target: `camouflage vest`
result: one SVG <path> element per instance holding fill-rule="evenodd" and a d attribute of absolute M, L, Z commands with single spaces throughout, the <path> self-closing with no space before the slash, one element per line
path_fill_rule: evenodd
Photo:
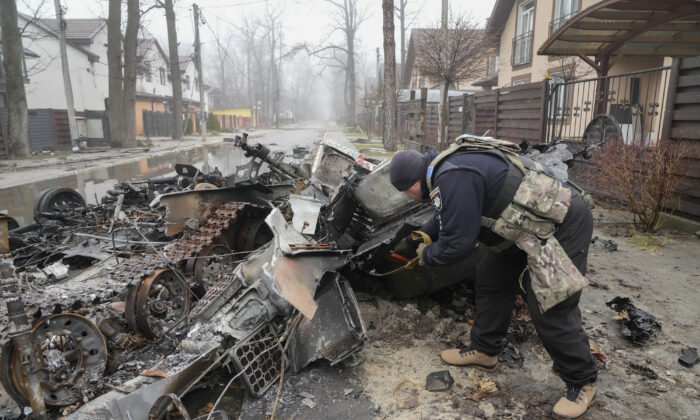
<path fill-rule="evenodd" d="M 515 167 L 522 175 L 520 184 L 516 186 L 515 193 L 502 211 L 493 217 L 482 216 L 481 225 L 499 236 L 513 243 L 526 253 L 532 288 L 542 313 L 579 291 L 588 284 L 586 279 L 578 270 L 554 236 L 556 225 L 564 220 L 571 201 L 571 191 L 556 178 L 548 174 L 540 164 L 529 160 L 522 159 L 517 153 L 519 146 L 506 141 L 489 138 L 464 135 L 456 139 L 455 143 L 436 157 L 429 165 L 426 175 L 426 181 L 429 191 L 433 190 L 433 176 L 440 163 L 453 154 L 476 152 L 484 152 L 501 156 L 509 165 L 510 172 Z"/>

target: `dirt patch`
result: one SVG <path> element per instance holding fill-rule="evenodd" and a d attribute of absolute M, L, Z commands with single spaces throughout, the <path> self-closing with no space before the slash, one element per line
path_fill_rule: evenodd
<path fill-rule="evenodd" d="M 697 418 L 700 401 L 700 364 L 690 368 L 679 365 L 678 358 L 683 348 L 700 346 L 700 313 L 696 310 L 700 297 L 700 240 L 692 236 L 663 232 L 664 244 L 652 250 L 645 250 L 630 244 L 627 238 L 632 236 L 632 224 L 627 213 L 596 209 L 596 241 L 591 245 L 588 268 L 591 286 L 584 291 L 580 305 L 585 328 L 591 339 L 592 351 L 604 355 L 608 365 L 600 362 L 597 400 L 586 419 L 631 418 Z M 489 373 L 444 365 L 438 355 L 444 348 L 468 344 L 473 307 L 464 285 L 457 288 L 434 296 L 405 301 L 392 301 L 384 298 L 362 303 L 362 313 L 369 328 L 370 340 L 361 354 L 365 362 L 354 369 L 354 377 L 366 396 L 379 406 L 378 416 L 382 418 L 542 418 L 550 416 L 553 405 L 563 393 L 563 383 L 551 369 L 552 361 L 537 337 L 523 301 L 518 302 L 507 338 L 520 352 L 524 360 L 522 368 L 501 363 L 496 372 Z M 617 296 L 630 297 L 636 306 L 656 316 L 663 328 L 643 345 L 634 344 L 623 337 L 620 322 L 612 318 L 618 314 L 604 304 Z M 448 369 L 456 382 L 448 392 L 430 392 L 425 389 L 425 379 L 430 372 Z M 492 380 L 498 391 L 481 394 L 473 376 Z"/>

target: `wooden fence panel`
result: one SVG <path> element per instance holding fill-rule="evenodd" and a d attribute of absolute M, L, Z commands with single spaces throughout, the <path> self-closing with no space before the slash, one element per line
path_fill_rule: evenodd
<path fill-rule="evenodd" d="M 143 112 L 144 130 L 144 135 L 147 137 L 163 137 L 171 135 L 171 131 L 170 122 L 172 117 L 172 113 L 166 112 L 150 111 L 144 110 Z"/>
<path fill-rule="evenodd" d="M 544 141 L 544 135 L 543 131 L 545 110 L 545 99 L 546 81 L 533 83 L 498 89 L 490 91 L 477 93 L 474 98 L 474 128 L 475 134 L 482 135 L 488 132 L 491 137 L 519 142 L 525 139 L 534 143 L 540 143 Z"/>
<path fill-rule="evenodd" d="M 700 221 L 700 158 L 700 56 L 692 58 L 674 59 L 670 78 L 662 132 L 662 138 L 670 138 L 675 141 L 684 143 L 689 152 L 686 162 L 688 166 L 688 175 L 678 190 L 678 200 L 673 200 L 669 205 L 671 209 Z"/>
<path fill-rule="evenodd" d="M 69 150 L 72 148 L 72 144 L 67 110 L 53 109 L 51 111 L 51 115 L 53 126 L 53 133 L 56 140 L 56 148 L 60 150 Z"/>
<path fill-rule="evenodd" d="M 7 110 L 2 108 L 0 116 L 0 159 L 7 159 L 9 156 L 8 143 L 6 140 L 6 135 L 5 130 L 6 124 L 5 124 L 7 117 Z"/>

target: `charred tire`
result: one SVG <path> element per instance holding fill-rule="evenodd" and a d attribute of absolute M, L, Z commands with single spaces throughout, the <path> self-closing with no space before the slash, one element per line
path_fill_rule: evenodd
<path fill-rule="evenodd" d="M 19 406 L 29 406 L 29 401 L 22 395 L 15 382 L 13 372 L 13 361 L 14 345 L 11 340 L 8 340 L 2 347 L 0 354 L 0 382 L 8 396 L 14 400 Z"/>
<path fill-rule="evenodd" d="M 51 188 L 41 193 L 41 194 L 35 203 L 34 212 L 35 217 L 45 212 L 48 213 L 61 209 L 70 208 L 85 207 L 86 203 L 84 198 L 74 189 L 61 187 L 63 188 Z"/>

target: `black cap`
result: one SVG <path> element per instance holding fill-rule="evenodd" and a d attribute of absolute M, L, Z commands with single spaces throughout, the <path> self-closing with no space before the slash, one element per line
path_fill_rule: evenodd
<path fill-rule="evenodd" d="M 410 188 L 416 181 L 420 180 L 423 174 L 425 163 L 424 155 L 416 151 L 410 150 L 396 152 L 391 161 L 389 170 L 390 174 L 390 181 L 395 188 L 400 191 L 404 191 Z"/>

